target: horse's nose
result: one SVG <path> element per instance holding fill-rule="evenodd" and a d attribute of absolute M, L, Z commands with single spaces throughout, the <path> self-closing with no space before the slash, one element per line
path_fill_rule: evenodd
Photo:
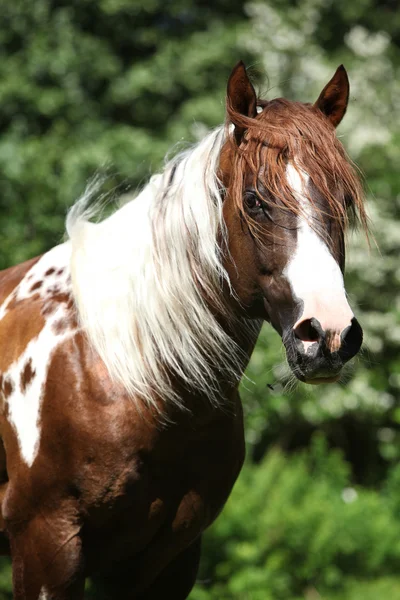
<path fill-rule="evenodd" d="M 299 342 L 296 346 L 302 346 L 301 351 L 307 354 L 314 354 L 314 347 L 316 351 L 321 349 L 324 354 L 330 354 L 337 353 L 343 362 L 346 362 L 356 355 L 362 345 L 363 337 L 363 331 L 357 319 L 353 317 L 350 324 L 341 331 L 335 330 L 324 330 L 319 321 L 315 318 L 304 319 L 295 325 L 294 330 L 295 337 Z M 308 350 L 313 345 L 313 350 Z"/>

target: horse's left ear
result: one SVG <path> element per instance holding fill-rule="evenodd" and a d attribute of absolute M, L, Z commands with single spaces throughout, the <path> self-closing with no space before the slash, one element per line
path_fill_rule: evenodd
<path fill-rule="evenodd" d="M 239 145 L 246 128 L 243 123 L 236 123 L 234 117 L 232 118 L 232 111 L 238 115 L 240 120 L 240 115 L 253 118 L 257 115 L 257 97 L 253 86 L 247 74 L 244 63 L 241 60 L 233 69 L 229 78 L 227 86 L 227 104 L 228 112 L 235 125 L 235 137 Z"/>
<path fill-rule="evenodd" d="M 335 127 L 337 127 L 341 121 L 346 111 L 349 97 L 349 82 L 346 70 L 343 65 L 340 65 L 332 78 L 324 88 L 314 106 L 323 112 Z"/>

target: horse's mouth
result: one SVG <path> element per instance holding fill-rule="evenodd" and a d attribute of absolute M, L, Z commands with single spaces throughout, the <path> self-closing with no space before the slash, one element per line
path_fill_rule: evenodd
<path fill-rule="evenodd" d="M 317 377 L 313 379 L 304 379 L 304 382 L 311 385 L 327 384 L 334 383 L 338 381 L 340 377 L 340 374 L 339 374 L 329 377 Z"/>
<path fill-rule="evenodd" d="M 340 379 L 343 368 L 359 351 L 362 343 L 363 336 L 361 327 L 354 316 L 350 324 L 339 334 L 331 335 L 331 330 L 325 331 L 316 319 L 305 320 L 303 324 L 308 325 L 302 329 L 290 323 L 284 323 L 281 335 L 286 354 L 288 364 L 294 376 L 299 380 L 310 385 L 331 384 L 336 382 Z M 331 344 L 333 339 L 336 344 Z"/>
<path fill-rule="evenodd" d="M 337 382 L 340 378 L 341 370 L 335 370 L 331 373 L 327 372 L 323 373 L 315 373 L 315 377 L 311 373 L 304 374 L 299 370 L 298 366 L 290 368 L 293 373 L 299 381 L 311 385 L 329 384 Z"/>
<path fill-rule="evenodd" d="M 336 383 L 340 378 L 342 370 L 343 364 L 339 365 L 336 360 L 334 364 L 329 361 L 322 365 L 318 364 L 314 370 L 311 365 L 307 365 L 307 367 L 302 369 L 299 364 L 294 363 L 289 360 L 289 365 L 295 377 L 304 383 L 311 385 L 318 385 L 326 383 Z"/>
<path fill-rule="evenodd" d="M 337 382 L 340 377 L 344 364 L 337 352 L 326 356 L 323 352 L 319 351 L 313 356 L 305 354 L 300 354 L 296 348 L 291 344 L 285 345 L 288 363 L 294 375 L 302 382 L 310 385 L 329 384 Z"/>

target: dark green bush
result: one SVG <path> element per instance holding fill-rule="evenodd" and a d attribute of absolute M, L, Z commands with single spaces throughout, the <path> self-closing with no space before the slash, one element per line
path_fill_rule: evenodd
<path fill-rule="evenodd" d="M 400 561 L 400 521 L 399 502 L 392 497 L 399 498 L 400 468 L 394 468 L 389 475 L 385 488 L 381 491 L 352 486 L 349 466 L 338 451 L 329 450 L 323 436 L 315 435 L 309 449 L 287 457 L 279 450 L 271 450 L 258 467 L 247 464 L 221 517 L 206 536 L 204 557 L 199 583 L 191 596 L 191 600 L 287 600 L 319 598 L 335 599 L 340 598 L 361 598 L 357 589 L 393 590 L 393 595 L 385 596 L 391 599 L 400 595 L 400 580 L 396 578 Z"/>

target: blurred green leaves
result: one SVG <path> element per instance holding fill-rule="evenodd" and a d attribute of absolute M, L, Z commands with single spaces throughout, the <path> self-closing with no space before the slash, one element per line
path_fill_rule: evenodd
<path fill-rule="evenodd" d="M 174 0 L 166 4 L 158 0 L 146 3 L 117 1 L 53 2 L 49 0 L 38 0 L 31 4 L 18 0 L 12 3 L 1 0 L 2 23 L 0 30 L 0 54 L 6 58 L 0 62 L 0 206 L 2 226 L 0 230 L 0 269 L 48 249 L 61 239 L 66 209 L 83 193 L 87 181 L 96 171 L 113 168 L 113 182 L 135 188 L 160 166 L 167 151 L 183 139 L 190 141 L 198 136 L 197 120 L 204 129 L 219 123 L 225 118 L 223 105 L 227 74 L 237 59 L 249 57 L 251 53 L 238 47 L 240 35 L 246 27 L 242 3 L 219 0 L 211 6 L 206 2 L 190 3 Z"/>
<path fill-rule="evenodd" d="M 206 537 L 205 556 L 199 584 L 191 596 L 191 600 L 239 600 L 256 599 L 287 600 L 319 598 L 360 598 L 358 588 L 362 580 L 369 580 L 369 584 L 363 584 L 366 590 L 370 586 L 394 591 L 389 597 L 397 597 L 400 592 L 400 581 L 394 577 L 400 557 L 400 520 L 397 502 L 393 502 L 393 493 L 399 494 L 399 468 L 393 469 L 389 475 L 385 489 L 379 492 L 352 485 L 349 466 L 338 451 L 330 451 L 321 434 L 312 438 L 309 450 L 287 457 L 278 449 L 272 449 L 258 466 L 248 465 L 238 482 L 221 518 L 214 526 L 212 536 Z"/>

